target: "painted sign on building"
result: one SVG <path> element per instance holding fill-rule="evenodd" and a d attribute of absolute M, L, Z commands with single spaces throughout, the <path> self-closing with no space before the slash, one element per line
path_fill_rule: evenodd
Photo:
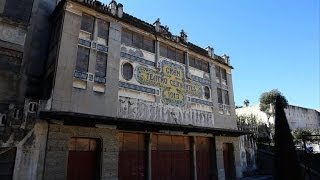
<path fill-rule="evenodd" d="M 183 66 L 166 61 L 162 61 L 160 70 L 153 69 L 143 66 L 138 66 L 136 69 L 137 73 L 136 74 L 136 78 L 139 83 L 150 86 L 159 87 L 162 89 L 161 97 L 162 103 L 174 105 L 179 106 L 184 106 L 186 102 L 186 95 L 189 95 L 197 97 L 202 97 L 202 87 L 200 84 L 185 78 L 185 70 Z"/>

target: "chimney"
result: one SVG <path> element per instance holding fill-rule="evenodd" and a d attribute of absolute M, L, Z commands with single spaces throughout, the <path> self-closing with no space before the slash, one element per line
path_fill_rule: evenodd
<path fill-rule="evenodd" d="M 161 22 L 160 24 L 160 19 L 158 18 L 153 24 L 155 28 L 155 29 L 156 32 L 160 32 L 160 28 Z"/>
<path fill-rule="evenodd" d="M 112 0 L 109 5 L 109 8 L 112 15 L 116 15 L 117 8 L 117 4 L 115 0 Z"/>
<path fill-rule="evenodd" d="M 211 58 L 214 58 L 215 57 L 214 52 L 214 48 L 213 48 L 209 46 L 206 48 L 205 49 L 207 50 L 208 54 Z"/>
<path fill-rule="evenodd" d="M 120 18 L 122 18 L 123 14 L 123 6 L 120 2 L 117 6 L 117 16 Z"/>
<path fill-rule="evenodd" d="M 183 29 L 182 29 L 180 33 L 180 36 L 181 38 L 184 42 L 188 42 L 187 36 L 188 37 L 186 33 L 185 33 Z"/>

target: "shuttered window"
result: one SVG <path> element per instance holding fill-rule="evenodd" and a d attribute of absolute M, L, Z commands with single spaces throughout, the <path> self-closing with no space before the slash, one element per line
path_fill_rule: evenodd
<path fill-rule="evenodd" d="M 94 17 L 86 14 L 82 14 L 81 25 L 81 30 L 88 32 L 92 34 L 93 33 L 94 21 Z"/>
<path fill-rule="evenodd" d="M 221 88 L 217 88 L 217 89 L 218 103 L 222 104 L 223 103 L 222 96 L 222 92 Z"/>
<path fill-rule="evenodd" d="M 109 29 L 109 23 L 103 20 L 99 19 L 97 20 L 98 28 L 98 37 L 106 40 L 107 41 L 108 41 Z"/>
<path fill-rule="evenodd" d="M 106 77 L 106 72 L 107 58 L 107 54 L 103 53 L 98 51 L 97 53 L 96 62 L 95 72 L 95 76 L 102 77 Z"/>
<path fill-rule="evenodd" d="M 190 66 L 203 71 L 206 72 L 210 73 L 209 72 L 209 63 L 203 60 L 201 60 L 197 58 L 196 58 L 193 56 L 189 56 L 189 66 Z"/>
<path fill-rule="evenodd" d="M 78 46 L 77 58 L 76 62 L 76 66 L 75 70 L 81 72 L 86 72 L 88 71 L 89 59 L 90 50 L 87 48 L 80 46 Z"/>
<path fill-rule="evenodd" d="M 123 44 L 137 48 L 145 50 L 149 52 L 154 53 L 155 51 L 155 41 L 138 33 L 132 31 L 124 28 L 123 30 L 122 28 L 121 43 Z"/>
<path fill-rule="evenodd" d="M 160 43 L 160 56 L 165 57 L 169 59 L 180 63 L 185 64 L 185 59 L 184 52 L 180 50 L 178 50 L 178 49 L 171 46 L 166 45 L 162 43 Z"/>

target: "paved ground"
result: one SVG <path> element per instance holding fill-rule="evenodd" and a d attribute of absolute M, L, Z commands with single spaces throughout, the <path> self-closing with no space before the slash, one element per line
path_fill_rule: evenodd
<path fill-rule="evenodd" d="M 273 180 L 272 176 L 270 175 L 259 175 L 255 176 L 247 177 L 239 179 L 240 180 Z"/>

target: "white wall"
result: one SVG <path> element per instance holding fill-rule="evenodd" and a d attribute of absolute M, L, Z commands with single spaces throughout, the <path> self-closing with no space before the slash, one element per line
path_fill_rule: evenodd
<path fill-rule="evenodd" d="M 317 110 L 309 109 L 301 107 L 289 105 L 285 110 L 286 116 L 288 120 L 289 125 L 291 129 L 303 128 L 314 129 L 320 128 L 320 114 Z M 248 115 L 252 114 L 256 116 L 260 122 L 267 123 L 267 117 L 265 113 L 261 111 L 260 110 L 259 105 L 255 105 L 253 106 L 245 107 L 236 109 L 236 113 L 238 116 L 241 115 Z M 272 116 L 270 119 L 270 123 L 274 123 L 274 119 Z"/>

